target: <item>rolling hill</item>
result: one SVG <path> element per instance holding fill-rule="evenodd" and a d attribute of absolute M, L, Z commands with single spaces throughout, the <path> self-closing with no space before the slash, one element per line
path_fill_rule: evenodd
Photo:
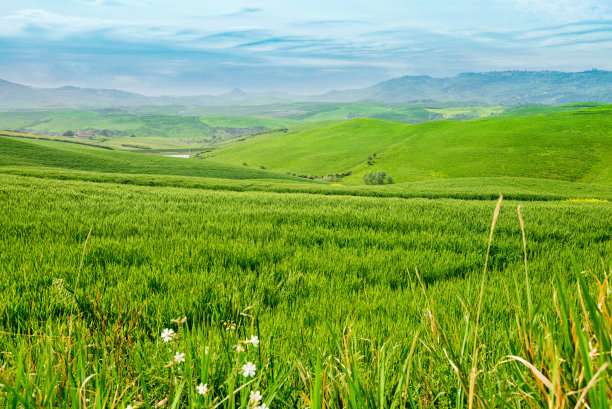
<path fill-rule="evenodd" d="M 282 174 L 244 167 L 197 160 L 189 160 L 165 157 L 158 155 L 149 155 L 115 151 L 86 146 L 50 141 L 14 138 L 0 135 L 0 167 L 41 167 L 57 169 L 110 173 L 156 175 L 191 176 L 210 178 L 235 179 L 259 179 L 292 180 L 298 182 L 308 182 L 308 181 Z"/>
<path fill-rule="evenodd" d="M 379 186 L 327 183 L 289 176 L 282 172 L 275 172 L 194 159 L 177 159 L 154 155 L 134 154 L 110 150 L 106 147 L 86 146 L 86 141 L 73 141 L 21 139 L 37 136 L 2 132 L 0 136 L 0 174 L 27 178 L 125 185 L 148 186 L 163 188 L 180 188 L 244 192 L 251 191 L 285 193 L 303 193 L 321 195 L 390 198 L 410 198 L 423 197 L 432 199 L 445 198 L 476 200 L 491 200 L 497 198 L 500 192 L 509 200 L 546 201 L 572 200 L 577 201 L 612 201 L 612 189 L 609 185 L 516 177 L 478 177 L 455 179 L 436 179 Z"/>
<path fill-rule="evenodd" d="M 280 128 L 298 122 L 290 119 L 225 116 L 208 116 L 204 117 L 184 115 L 146 115 L 130 113 L 120 110 L 31 110 L 0 112 L 0 130 L 11 130 L 59 137 L 69 130 L 94 135 L 97 143 L 120 149 L 135 145 L 147 148 L 178 148 L 201 147 L 205 141 L 221 139 L 232 136 L 264 132 L 274 128 Z"/>
<path fill-rule="evenodd" d="M 373 103 L 297 103 L 254 106 L 248 110 L 229 107 L 199 108 L 203 115 L 199 115 L 192 109 L 187 115 L 184 106 L 151 107 L 130 112 L 122 109 L 62 110 L 24 110 L 0 112 L 0 130 L 7 130 L 53 136 L 60 136 L 67 132 L 91 134 L 97 143 L 117 149 L 177 149 L 200 148 L 207 142 L 215 142 L 228 138 L 255 134 L 281 128 L 295 128 L 304 123 L 315 123 L 332 120 L 344 120 L 359 117 L 366 117 L 391 120 L 409 123 L 416 123 L 443 118 L 454 119 L 484 116 L 507 111 L 510 107 L 496 106 L 484 106 L 462 107 L 451 104 L 432 104 L 427 106 L 411 105 L 397 105 Z"/>
<path fill-rule="evenodd" d="M 233 164 L 247 163 L 252 166 L 264 166 L 269 169 L 316 176 L 351 173 L 345 181 L 360 183 L 362 174 L 368 171 L 384 170 L 398 182 L 438 179 L 476 177 L 524 177 L 571 181 L 612 183 L 611 161 L 612 151 L 612 107 L 604 106 L 570 112 L 511 118 L 492 118 L 469 121 L 437 121 L 412 125 L 390 121 L 361 118 L 291 134 L 281 133 L 257 136 L 216 150 L 209 160 Z"/>

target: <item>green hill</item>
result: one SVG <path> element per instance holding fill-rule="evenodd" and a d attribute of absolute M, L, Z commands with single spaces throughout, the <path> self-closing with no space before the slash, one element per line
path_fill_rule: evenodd
<path fill-rule="evenodd" d="M 256 133 L 276 128 L 283 128 L 298 121 L 281 118 L 264 118 L 236 116 L 208 116 L 204 117 L 181 115 L 140 115 L 117 110 L 100 110 L 96 111 L 74 110 L 61 110 L 39 111 L 25 111 L 0 112 L 0 130 L 8 129 L 53 136 L 62 136 L 67 130 L 92 134 L 97 143 L 120 149 L 135 145 L 153 149 L 162 148 L 178 148 L 201 147 L 206 141 L 222 139 L 228 136 Z"/>
<path fill-rule="evenodd" d="M 473 177 L 520 177 L 589 182 L 612 183 L 610 164 L 612 155 L 612 109 L 608 106 L 571 112 L 514 118 L 494 118 L 471 121 L 438 121 L 412 125 L 389 121 L 362 118 L 292 134 L 280 134 L 263 135 L 219 149 L 210 160 L 238 164 L 245 162 L 270 169 L 317 176 L 332 174 L 353 173 L 346 181 L 360 183 L 362 174 L 368 171 L 384 170 L 398 182 L 437 179 Z"/>
<path fill-rule="evenodd" d="M 110 173 L 163 175 L 190 176 L 231 179 L 278 179 L 293 180 L 297 182 L 306 182 L 305 180 L 281 174 L 227 164 L 216 163 L 193 159 L 179 159 L 150 154 L 142 154 L 114 151 L 92 147 L 57 142 L 15 138 L 0 136 L 0 167 L 44 167 Z"/>
<path fill-rule="evenodd" d="M 555 106 L 534 106 L 522 108 L 518 108 L 497 114 L 495 118 L 510 118 L 548 114 L 570 112 L 591 108 L 595 108 L 601 106 L 605 109 L 609 104 L 601 102 L 578 102 Z"/>
<path fill-rule="evenodd" d="M 46 135 L 61 135 L 70 130 L 74 132 L 82 131 L 88 134 L 99 134 L 104 130 L 107 136 L 100 135 L 95 137 L 99 143 L 104 143 L 115 148 L 120 148 L 124 144 L 139 144 L 150 148 L 167 147 L 180 147 L 201 146 L 204 140 L 212 136 L 211 127 L 201 121 L 199 117 L 187 116 L 165 115 L 152 116 L 131 114 L 120 111 L 90 111 L 68 110 L 66 111 L 32 111 L 0 112 L 0 129 L 10 129 Z"/>

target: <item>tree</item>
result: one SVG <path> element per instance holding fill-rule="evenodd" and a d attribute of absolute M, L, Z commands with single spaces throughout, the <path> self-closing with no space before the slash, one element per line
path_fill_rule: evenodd
<path fill-rule="evenodd" d="M 67 136 L 72 137 L 75 135 L 73 131 L 69 130 L 67 131 L 63 134 L 63 136 Z"/>
<path fill-rule="evenodd" d="M 366 172 L 362 177 L 363 184 L 370 185 L 374 184 L 373 172 Z"/>
<path fill-rule="evenodd" d="M 391 177 L 386 175 L 386 172 L 381 170 L 374 172 L 367 172 L 362 176 L 362 180 L 364 184 L 369 185 L 375 185 L 392 184 L 394 183 Z"/>

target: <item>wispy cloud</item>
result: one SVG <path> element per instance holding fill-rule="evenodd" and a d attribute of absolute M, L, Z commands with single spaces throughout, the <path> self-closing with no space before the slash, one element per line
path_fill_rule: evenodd
<path fill-rule="evenodd" d="M 51 3 L 39 0 L 0 3 L 0 77 L 36 84 L 71 83 L 86 86 L 130 86 L 141 92 L 185 90 L 191 93 L 239 87 L 248 89 L 281 88 L 294 91 L 363 86 L 394 76 L 408 74 L 453 75 L 457 72 L 522 68 L 571 70 L 591 67 L 612 68 L 612 18 L 609 7 L 593 0 L 474 0 L 457 8 L 442 0 L 433 0 L 421 5 L 400 0 L 390 0 L 376 7 L 370 2 L 342 0 L 331 2 L 312 0 L 308 5 L 294 0 L 256 0 L 223 4 L 193 0 L 71 0 Z"/>
<path fill-rule="evenodd" d="M 264 10 L 263 9 L 255 7 L 246 7 L 236 11 L 228 13 L 221 15 L 224 17 L 242 17 L 262 12 Z"/>
<path fill-rule="evenodd" d="M 370 26 L 373 24 L 366 21 L 360 20 L 317 20 L 313 21 L 307 21 L 300 23 L 295 24 L 299 26 L 310 27 L 322 27 L 341 26 L 343 27 L 356 25 L 361 26 Z"/>

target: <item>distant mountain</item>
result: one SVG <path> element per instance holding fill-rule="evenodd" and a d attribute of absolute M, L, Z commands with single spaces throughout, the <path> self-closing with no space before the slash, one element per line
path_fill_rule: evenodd
<path fill-rule="evenodd" d="M 369 88 L 349 90 L 335 90 L 319 96 L 302 96 L 280 93 L 248 93 L 237 88 L 225 94 L 178 97 L 149 97 L 133 93 L 111 89 L 94 89 L 73 87 L 49 88 L 35 88 L 0 80 L 0 108 L 82 107 L 106 108 L 111 107 L 128 107 L 152 105 L 186 105 L 197 106 L 242 105 L 256 105 L 304 101 L 329 102 L 369 102 L 398 103 L 464 101 L 497 104 L 537 104 L 556 105 L 579 101 L 595 101 L 612 102 L 612 72 L 597 70 L 573 73 L 550 71 L 510 71 L 460 74 L 449 78 L 435 78 L 428 76 L 406 76 L 382 82 Z"/>
<path fill-rule="evenodd" d="M 573 73 L 550 71 L 509 71 L 478 73 L 466 73 L 448 78 L 434 78 L 427 76 L 406 76 L 382 82 L 370 88 L 341 91 L 332 91 L 318 98 L 319 101 L 340 102 L 366 101 L 396 103 L 436 101 L 440 102 L 455 101 L 471 101 L 495 104 L 519 104 L 530 103 L 554 105 L 580 101 L 595 101 L 612 102 L 612 72 L 597 70 Z"/>
<path fill-rule="evenodd" d="M 0 104 L 2 104 L 6 101 L 14 101 L 18 104 L 28 102 L 32 102 L 36 103 L 41 100 L 42 97 L 33 89 L 29 87 L 22 85 L 13 83 L 0 79 Z"/>
<path fill-rule="evenodd" d="M 267 104 L 279 102 L 285 102 L 293 100 L 285 95 L 276 97 L 272 94 L 255 94 L 247 93 L 239 89 L 235 89 L 228 93 L 219 95 L 209 95 L 178 97 L 171 97 L 165 96 L 153 97 L 112 89 L 94 89 L 69 86 L 57 88 L 35 88 L 0 80 L 0 107 L 5 108 L 89 107 L 101 108 L 116 107 L 128 107 L 154 105 L 187 105 L 202 106 L 225 105 L 250 105 Z"/>
<path fill-rule="evenodd" d="M 0 80 L 0 106 L 6 107 L 25 108 L 35 108 L 51 106 L 79 106 L 108 107 L 122 105 L 142 105 L 147 103 L 148 98 L 138 94 L 111 89 L 92 89 L 69 86 L 57 88 L 35 88 Z"/>
<path fill-rule="evenodd" d="M 171 104 L 201 106 L 230 105 L 257 105 L 287 102 L 291 102 L 295 101 L 297 97 L 290 96 L 273 93 L 267 93 L 263 94 L 257 93 L 248 93 L 238 88 L 234 88 L 231 92 L 218 95 L 207 95 L 184 97 L 158 97 L 150 99 L 150 104 L 155 105 L 167 105 Z"/>

